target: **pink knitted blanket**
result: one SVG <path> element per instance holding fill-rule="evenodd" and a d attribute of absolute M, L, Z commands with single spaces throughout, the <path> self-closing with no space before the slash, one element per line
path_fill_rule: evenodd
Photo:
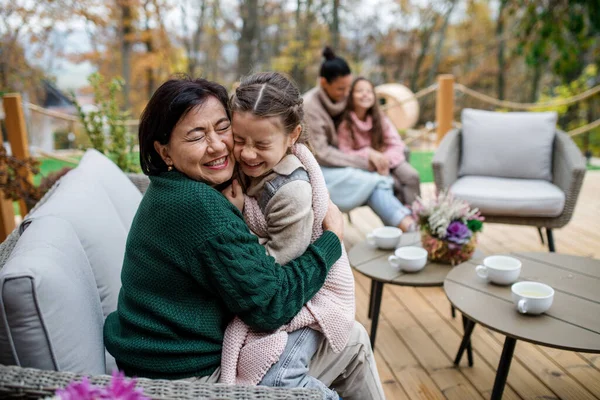
<path fill-rule="evenodd" d="M 335 352 L 341 351 L 346 345 L 355 317 L 355 304 L 354 281 L 346 253 L 342 245 L 342 257 L 331 267 L 323 286 L 289 323 L 273 332 L 255 332 L 236 316 L 227 328 L 224 337 L 222 354 L 220 383 L 257 385 L 273 364 L 277 362 L 287 343 L 288 332 L 292 332 L 305 327 L 309 327 L 322 332 Z M 313 200 L 314 222 L 311 240 L 313 242 L 323 234 L 322 223 L 328 207 L 329 196 L 321 170 L 310 150 L 305 145 L 297 144 L 291 149 L 307 170 L 313 191 Z M 255 198 L 246 197 L 244 208 L 244 216 L 249 227 L 258 237 L 265 237 L 267 233 L 266 221 Z"/>

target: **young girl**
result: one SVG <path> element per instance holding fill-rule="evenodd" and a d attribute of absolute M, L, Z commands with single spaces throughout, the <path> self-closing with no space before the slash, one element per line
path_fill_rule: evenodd
<path fill-rule="evenodd" d="M 380 110 L 377 103 L 374 88 L 371 82 L 365 78 L 359 77 L 352 83 L 343 119 L 338 128 L 339 149 L 346 153 L 358 155 L 369 160 L 373 169 L 382 175 L 392 175 L 396 192 L 400 201 L 406 204 L 412 204 L 420 192 L 420 181 L 417 171 L 405 160 L 404 151 L 405 146 L 392 123 Z"/>
<path fill-rule="evenodd" d="M 316 160 L 305 145 L 307 135 L 302 124 L 303 114 L 302 99 L 296 86 L 280 73 L 259 73 L 244 79 L 230 99 L 235 156 L 246 196 L 241 196 L 241 187 L 236 181 L 224 191 L 225 196 L 242 211 L 250 228 L 260 239 L 269 254 L 281 265 L 301 254 L 311 242 L 322 234 L 321 224 L 329 201 L 325 183 Z M 274 332 L 265 333 L 255 332 L 236 317 L 226 330 L 222 358 L 221 381 L 227 383 L 256 384 L 291 387 L 302 386 L 320 388 L 327 399 L 338 399 L 337 394 L 308 373 L 308 365 L 324 336 L 335 351 L 340 351 L 347 342 L 349 329 L 354 322 L 354 282 L 345 251 L 330 271 L 323 287 L 287 325 Z"/>

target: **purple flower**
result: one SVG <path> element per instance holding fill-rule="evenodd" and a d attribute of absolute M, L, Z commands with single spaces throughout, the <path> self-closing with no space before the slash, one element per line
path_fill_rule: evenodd
<path fill-rule="evenodd" d="M 57 390 L 56 397 L 61 400 L 150 400 L 143 395 L 143 390 L 135 387 L 136 383 L 135 379 L 126 379 L 123 373 L 115 371 L 109 384 L 104 388 L 91 385 L 87 377 L 83 377 L 82 382 L 72 382 L 64 389 Z"/>
<path fill-rule="evenodd" d="M 447 231 L 447 235 L 445 239 L 450 242 L 460 245 L 467 243 L 471 239 L 472 233 L 464 223 L 460 221 L 454 221 L 449 224 Z"/>
<path fill-rule="evenodd" d="M 112 378 L 110 383 L 103 391 L 103 399 L 120 400 L 150 400 L 143 395 L 143 390 L 135 387 L 136 383 L 135 379 L 127 380 L 122 372 L 113 372 Z"/>
<path fill-rule="evenodd" d="M 91 400 L 99 398 L 100 394 L 100 390 L 98 387 L 91 385 L 87 377 L 83 377 L 82 382 L 71 382 L 66 388 L 57 390 L 56 394 L 59 399 L 64 400 Z"/>

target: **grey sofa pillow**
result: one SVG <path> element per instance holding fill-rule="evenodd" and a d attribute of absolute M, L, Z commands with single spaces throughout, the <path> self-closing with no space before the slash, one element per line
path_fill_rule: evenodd
<path fill-rule="evenodd" d="M 86 254 L 70 223 L 60 218 L 47 216 L 32 221 L 17 243 L 9 259 L 0 273 L 0 364 L 15 365 L 49 370 L 68 371 L 89 374 L 105 374 L 105 357 L 103 341 L 103 314 L 94 276 Z"/>
<path fill-rule="evenodd" d="M 84 169 L 76 168 L 61 179 L 59 186 L 47 202 L 34 212 L 26 219 L 48 216 L 56 216 L 69 222 L 77 236 L 86 254 L 94 275 L 103 310 L 104 317 L 116 310 L 119 291 L 121 286 L 120 274 L 124 257 L 125 247 L 128 230 L 124 225 L 108 195 L 99 182 L 86 174 Z"/>
<path fill-rule="evenodd" d="M 557 114 L 553 112 L 518 112 L 504 113 L 470 109 L 464 109 L 461 116 L 462 124 L 462 143 L 461 162 L 459 172 L 460 176 L 470 175 L 489 176 L 513 178 L 552 180 L 552 152 L 556 128 Z"/>
<path fill-rule="evenodd" d="M 104 155 L 94 149 L 88 149 L 81 160 L 77 168 L 87 179 L 93 180 L 99 182 L 107 194 L 122 221 L 125 228 L 128 232 L 142 197 L 140 192 L 131 181 L 117 166 L 117 165 Z"/>

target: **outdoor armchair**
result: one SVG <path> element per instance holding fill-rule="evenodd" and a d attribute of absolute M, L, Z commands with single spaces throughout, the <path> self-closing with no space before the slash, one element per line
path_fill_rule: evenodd
<path fill-rule="evenodd" d="M 572 217 L 586 170 L 585 161 L 579 149 L 568 135 L 555 128 L 556 118 L 555 113 L 499 113 L 466 109 L 462 112 L 462 128 L 452 130 L 445 135 L 432 160 L 435 183 L 438 191 L 447 190 L 478 208 L 485 217 L 485 222 L 535 226 L 541 232 L 541 227 L 546 229 L 549 251 L 555 251 L 552 229 L 560 228 L 566 225 Z"/>

